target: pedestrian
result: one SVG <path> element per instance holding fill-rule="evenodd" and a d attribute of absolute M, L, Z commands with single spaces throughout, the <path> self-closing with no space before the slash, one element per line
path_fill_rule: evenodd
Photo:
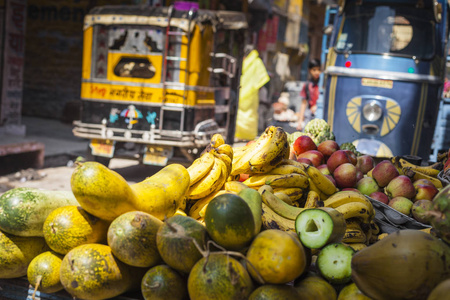
<path fill-rule="evenodd" d="M 308 68 L 309 76 L 309 80 L 305 84 L 300 94 L 302 100 L 299 113 L 298 111 L 298 119 L 297 130 L 302 130 L 307 123 L 314 118 L 315 113 L 317 108 L 317 101 L 319 97 L 319 87 L 318 85 L 321 72 L 321 64 L 318 59 L 314 59 L 309 62 Z"/>
<path fill-rule="evenodd" d="M 272 105 L 274 110 L 273 117 L 273 121 L 272 125 L 279 127 L 282 127 L 285 131 L 289 133 L 293 133 L 298 122 L 298 118 L 294 111 L 289 108 L 290 103 L 289 98 L 289 93 L 283 92 L 280 96 L 277 102 Z"/>

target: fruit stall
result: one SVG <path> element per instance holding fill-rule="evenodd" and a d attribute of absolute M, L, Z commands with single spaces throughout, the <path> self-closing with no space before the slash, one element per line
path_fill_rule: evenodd
<path fill-rule="evenodd" d="M 14 188 L 0 196 L 0 299 L 228 299 L 430 299 L 447 299 L 450 291 L 450 187 L 448 179 L 450 172 L 449 152 L 438 155 L 438 161 L 425 165 L 404 155 L 379 160 L 358 152 L 352 144 L 335 141 L 334 135 L 324 120 L 314 119 L 306 125 L 304 131 L 288 134 L 278 127 L 269 126 L 261 136 L 241 147 L 231 147 L 220 134 L 214 135 L 206 148 L 189 167 L 171 163 L 139 183 L 130 184 L 116 172 L 97 162 L 87 161 L 78 163 L 71 177 L 71 191 L 53 191 L 29 188 Z"/>

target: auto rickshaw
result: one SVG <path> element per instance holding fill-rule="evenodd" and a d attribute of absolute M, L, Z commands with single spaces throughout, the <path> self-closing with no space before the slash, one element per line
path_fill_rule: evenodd
<path fill-rule="evenodd" d="M 324 117 L 330 125 L 338 141 L 343 142 L 352 142 L 360 152 L 379 157 L 389 157 L 395 155 L 410 155 L 426 158 L 430 156 L 432 143 L 445 75 L 448 29 L 448 2 L 443 0 L 418 0 L 386 1 L 350 0 L 340 2 L 334 21 L 327 58 L 325 73 Z"/>
<path fill-rule="evenodd" d="M 95 160 L 107 164 L 112 157 L 136 158 L 145 164 L 165 166 L 169 161 L 193 161 L 209 142 L 213 134 L 218 133 L 223 135 L 227 143 L 232 144 L 234 136 L 240 78 L 247 23 L 245 15 L 239 12 L 198 10 L 198 3 L 186 2 L 176 2 L 172 7 L 156 7 L 136 5 L 130 6 L 105 6 L 93 8 L 85 18 L 84 27 L 81 98 L 82 105 L 81 120 L 75 121 L 73 131 L 76 136 L 90 140 L 91 152 Z"/>

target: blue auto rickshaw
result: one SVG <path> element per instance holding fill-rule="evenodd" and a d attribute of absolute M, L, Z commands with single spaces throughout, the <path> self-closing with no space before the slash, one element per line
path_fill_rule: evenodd
<path fill-rule="evenodd" d="M 330 47 L 328 51 L 325 74 L 324 117 L 330 125 L 339 143 L 352 142 L 360 152 L 379 157 L 390 157 L 394 155 L 409 155 L 427 158 L 429 156 L 444 83 L 447 47 L 448 7 L 447 1 L 439 0 L 424 0 L 382 1 L 352 0 L 340 2 L 330 38 Z"/>

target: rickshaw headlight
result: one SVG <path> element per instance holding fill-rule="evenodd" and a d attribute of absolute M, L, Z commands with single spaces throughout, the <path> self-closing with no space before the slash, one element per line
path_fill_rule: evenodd
<path fill-rule="evenodd" d="M 374 100 L 373 100 L 366 103 L 363 108 L 363 117 L 369 121 L 375 121 L 379 120 L 382 116 L 383 112 L 382 108 L 379 102 Z"/>

